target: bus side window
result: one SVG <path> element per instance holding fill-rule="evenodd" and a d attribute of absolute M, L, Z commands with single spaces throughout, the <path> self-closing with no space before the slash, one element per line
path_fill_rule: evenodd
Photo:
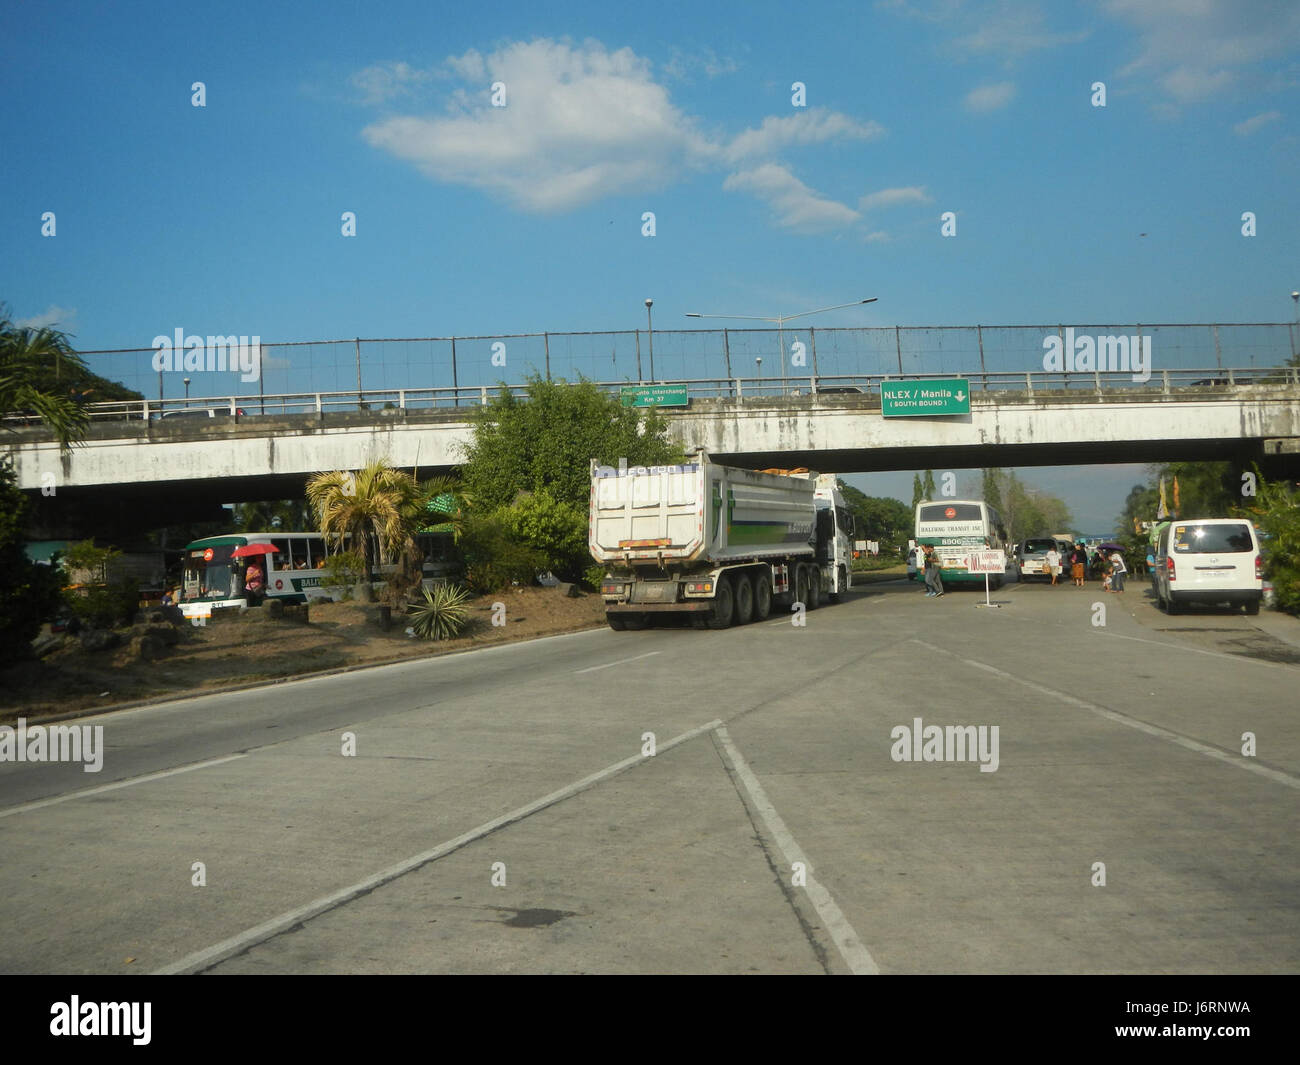
<path fill-rule="evenodd" d="M 323 539 L 319 538 L 313 538 L 306 541 L 310 554 L 309 562 L 310 568 L 318 569 L 322 567 L 326 557 L 325 545 Z"/>

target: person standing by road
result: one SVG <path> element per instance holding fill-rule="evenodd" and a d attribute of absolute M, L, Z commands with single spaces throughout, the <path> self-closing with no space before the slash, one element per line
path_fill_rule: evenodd
<path fill-rule="evenodd" d="M 1051 576 L 1051 585 L 1057 586 L 1061 569 L 1061 558 L 1058 549 L 1054 545 L 1047 552 L 1045 557 Z"/>
<path fill-rule="evenodd" d="M 925 583 L 930 590 L 926 593 L 927 597 L 939 597 L 944 594 L 941 576 L 941 564 L 939 556 L 931 545 L 925 545 Z"/>
<path fill-rule="evenodd" d="M 1073 584 L 1077 587 L 1084 587 L 1085 576 L 1087 564 L 1087 554 L 1083 544 L 1078 543 L 1071 553 L 1070 560 Z"/>
<path fill-rule="evenodd" d="M 1117 549 L 1110 556 L 1112 583 L 1112 591 L 1122 593 L 1124 589 L 1124 578 L 1127 572 L 1125 563 L 1121 552 Z"/>

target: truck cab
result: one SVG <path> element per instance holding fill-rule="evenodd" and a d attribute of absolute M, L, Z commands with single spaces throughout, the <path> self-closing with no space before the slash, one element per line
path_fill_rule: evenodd
<path fill-rule="evenodd" d="M 816 558 L 826 574 L 828 594 L 832 602 L 838 602 L 842 593 L 852 587 L 852 562 L 855 531 L 853 518 L 838 487 L 838 477 L 834 474 L 820 474 L 816 477 L 814 498 L 816 507 Z"/>

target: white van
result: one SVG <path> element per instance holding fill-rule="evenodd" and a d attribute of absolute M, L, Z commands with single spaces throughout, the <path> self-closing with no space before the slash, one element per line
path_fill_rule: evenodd
<path fill-rule="evenodd" d="M 1177 614 L 1188 603 L 1243 605 L 1247 614 L 1258 614 L 1263 591 L 1261 553 L 1258 539 L 1251 523 L 1245 519 L 1207 518 L 1173 521 L 1161 531 L 1156 552 L 1155 595 L 1170 615 Z"/>

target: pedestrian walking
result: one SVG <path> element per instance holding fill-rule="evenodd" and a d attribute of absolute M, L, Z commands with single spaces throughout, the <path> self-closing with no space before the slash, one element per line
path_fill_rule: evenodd
<path fill-rule="evenodd" d="M 1110 561 L 1112 568 L 1112 590 L 1121 594 L 1124 590 L 1124 578 L 1127 572 L 1126 566 L 1121 552 L 1117 550 L 1110 555 Z"/>
<path fill-rule="evenodd" d="M 940 597 L 944 594 L 941 576 L 941 561 L 938 554 L 931 545 L 925 545 L 925 581 L 928 589 L 926 597 Z"/>
<path fill-rule="evenodd" d="M 1054 545 L 1046 554 L 1046 560 L 1051 576 L 1051 583 L 1054 587 L 1058 584 L 1059 576 L 1061 572 L 1061 559 L 1060 554 Z"/>

